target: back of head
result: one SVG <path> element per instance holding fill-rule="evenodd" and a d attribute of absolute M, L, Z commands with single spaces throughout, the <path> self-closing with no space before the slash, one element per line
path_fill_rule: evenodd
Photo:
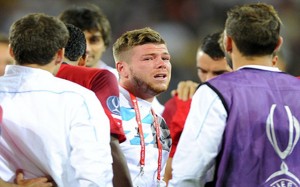
<path fill-rule="evenodd" d="M 211 57 L 212 59 L 217 60 L 225 57 L 224 51 L 221 48 L 219 41 L 222 33 L 220 32 L 215 32 L 217 33 L 210 34 L 204 37 L 202 41 L 201 45 L 198 50 L 198 51 L 202 51 Z"/>
<path fill-rule="evenodd" d="M 245 56 L 262 56 L 272 54 L 276 47 L 280 36 L 280 29 L 281 21 L 278 15 L 273 6 L 262 3 L 257 3 L 253 4 L 249 4 L 241 6 L 237 6 L 233 8 L 227 12 L 227 19 L 225 24 L 225 28 L 226 34 L 232 38 L 240 52 Z"/>
<path fill-rule="evenodd" d="M 64 23 L 54 17 L 39 13 L 30 14 L 14 22 L 10 29 L 9 37 L 9 41 L 17 64 L 23 65 L 28 64 L 32 64 L 45 65 L 50 63 L 54 59 L 55 55 L 60 49 L 64 48 L 67 42 L 69 36 L 68 31 Z"/>
<path fill-rule="evenodd" d="M 145 28 L 129 31 L 120 36 L 114 44 L 113 47 L 113 54 L 116 62 L 120 59 L 121 55 L 121 53 L 130 49 L 136 46 L 142 45 L 150 43 L 157 44 L 165 44 L 165 42 L 159 33 L 155 31 L 148 27 L 145 27 Z"/>
<path fill-rule="evenodd" d="M 64 11 L 59 15 L 59 19 L 63 21 L 64 23 L 68 23 L 73 25 L 79 28 L 83 31 L 99 31 L 102 35 L 103 40 L 106 47 L 108 47 L 109 44 L 111 40 L 111 28 L 110 24 L 108 20 L 100 8 L 95 5 L 91 4 L 87 5 L 89 6 L 83 7 L 74 7 L 67 9 Z"/>
<path fill-rule="evenodd" d="M 67 44 L 65 48 L 65 56 L 68 60 L 73 61 L 78 61 L 79 58 L 85 56 L 86 54 L 86 42 L 84 33 L 78 28 L 71 24 L 66 24 L 67 28 L 69 32 L 69 39 Z"/>

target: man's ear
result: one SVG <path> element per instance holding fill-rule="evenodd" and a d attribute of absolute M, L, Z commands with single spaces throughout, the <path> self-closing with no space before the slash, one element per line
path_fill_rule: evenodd
<path fill-rule="evenodd" d="M 226 52 L 231 53 L 232 51 L 232 38 L 226 34 L 225 33 L 224 40 L 224 47 L 226 51 Z"/>
<path fill-rule="evenodd" d="M 280 36 L 278 39 L 277 44 L 274 50 L 274 52 L 278 52 L 283 43 L 283 38 Z"/>
<path fill-rule="evenodd" d="M 87 55 L 86 54 L 81 57 L 80 58 L 78 61 L 77 65 L 80 66 L 85 66 L 86 64 L 87 59 Z"/>
<path fill-rule="evenodd" d="M 14 58 L 14 53 L 12 49 L 10 43 L 9 46 L 9 53 L 12 58 Z"/>
<path fill-rule="evenodd" d="M 128 76 L 127 68 L 128 64 L 127 63 L 123 61 L 120 61 L 116 63 L 116 68 L 120 76 L 125 77 L 127 78 Z"/>
<path fill-rule="evenodd" d="M 274 54 L 275 54 L 280 50 L 280 46 L 281 47 L 283 43 L 283 39 L 280 35 L 277 42 L 277 44 L 274 50 Z M 278 60 L 278 56 L 276 55 L 274 55 L 273 59 L 272 60 L 272 65 L 275 66 L 277 64 Z"/>
<path fill-rule="evenodd" d="M 64 58 L 64 48 L 61 49 L 60 48 L 56 54 L 55 65 L 62 63 Z"/>
<path fill-rule="evenodd" d="M 124 67 L 122 62 L 116 62 L 115 66 L 116 64 L 116 69 L 118 72 L 118 73 L 122 72 Z"/>

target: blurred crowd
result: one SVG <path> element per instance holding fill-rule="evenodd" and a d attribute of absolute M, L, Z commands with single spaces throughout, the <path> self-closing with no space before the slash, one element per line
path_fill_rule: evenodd
<path fill-rule="evenodd" d="M 159 96 L 159 100 L 163 103 L 170 98 L 170 91 L 174 89 L 180 80 L 198 80 L 195 65 L 195 55 L 201 39 L 209 33 L 215 32 L 223 29 L 227 10 L 234 5 L 248 3 L 258 1 L 250 0 L 212 0 L 208 1 L 204 0 L 153 0 L 149 1 L 139 0 L 88 0 L 84 1 L 74 0 L 45 0 L 41 1 L 31 0 L 0 0 L 0 32 L 6 34 L 11 24 L 16 20 L 28 13 L 33 12 L 43 12 L 50 15 L 58 15 L 61 11 L 70 6 L 77 5 L 81 5 L 85 3 L 91 3 L 99 5 L 110 21 L 112 28 L 112 41 L 119 37 L 121 33 L 131 29 L 140 28 L 147 26 L 151 27 L 161 33 L 166 40 L 170 52 L 172 56 L 171 61 L 173 65 L 171 83 L 168 91 Z M 282 32 L 284 43 L 280 55 L 280 68 L 288 73 L 296 76 L 300 76 L 300 64 L 298 61 L 300 53 L 296 51 L 300 48 L 300 24 L 299 20 L 300 16 L 300 0 L 263 0 L 263 2 L 272 4 L 278 11 L 283 23 Z M 102 58 L 108 64 L 114 67 L 111 45 Z"/>

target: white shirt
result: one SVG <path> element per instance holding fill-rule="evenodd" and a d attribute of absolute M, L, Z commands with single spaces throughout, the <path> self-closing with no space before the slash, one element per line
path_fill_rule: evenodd
<path fill-rule="evenodd" d="M 126 141 L 120 144 L 122 150 L 126 158 L 131 177 L 134 182 L 140 171 L 140 154 L 141 150 L 140 139 L 137 133 L 137 129 L 138 125 L 136 119 L 136 114 L 131 101 L 128 91 L 120 86 L 120 103 L 123 127 L 126 137 Z M 142 187 L 156 187 L 156 182 L 158 163 L 158 149 L 154 143 L 155 142 L 153 134 L 153 130 L 151 129 L 151 125 L 153 122 L 153 118 L 151 112 L 151 103 L 142 99 L 137 98 L 142 125 L 143 132 L 145 141 L 145 162 L 143 179 L 145 183 Z M 162 151 L 162 171 L 169 154 L 169 152 L 163 149 Z M 161 176 L 163 176 L 164 171 L 161 172 Z"/>
<path fill-rule="evenodd" d="M 172 178 L 169 182 L 169 187 L 202 187 L 207 182 L 212 181 L 214 173 L 215 159 L 219 152 L 221 147 L 222 137 L 225 129 L 227 117 L 227 113 L 221 100 L 217 94 L 212 89 L 206 85 L 201 85 L 193 96 L 190 111 L 186 120 L 183 131 L 178 144 L 176 152 L 173 159 L 172 166 L 173 171 L 172 174 Z M 248 67 L 249 68 L 261 69 L 269 71 L 280 71 L 276 68 L 263 66 L 256 66 L 245 66 L 240 68 Z"/>
<path fill-rule="evenodd" d="M 112 186 L 112 162 L 110 146 L 110 136 L 109 121 L 100 103 L 97 99 L 94 93 L 74 83 L 55 77 L 47 71 L 39 69 L 21 66 L 12 65 L 7 67 L 5 76 L 0 77 L 0 102 L 3 109 L 3 122 L 0 127 L 0 175 L 3 180 L 12 182 L 15 177 L 15 171 L 18 169 L 23 169 L 25 173 L 25 178 L 31 178 L 49 175 L 54 179 L 58 186 L 64 187 L 107 186 Z"/>

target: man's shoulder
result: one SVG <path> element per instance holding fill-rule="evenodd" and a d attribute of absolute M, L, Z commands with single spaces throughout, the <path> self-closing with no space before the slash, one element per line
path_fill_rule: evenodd
<path fill-rule="evenodd" d="M 92 91 L 78 84 L 68 80 L 57 77 L 53 77 L 55 78 L 54 82 L 56 86 L 57 89 L 62 91 L 63 92 L 71 92 L 81 94 L 89 94 L 93 93 Z"/>
<path fill-rule="evenodd" d="M 85 87 L 89 88 L 92 81 L 99 80 L 103 81 L 115 76 L 109 71 L 104 69 L 93 68 L 80 66 L 75 66 L 66 64 L 62 64 L 62 65 L 57 74 L 56 73 L 56 77 L 57 77 L 68 80 L 81 85 Z"/>
<path fill-rule="evenodd" d="M 62 76 L 66 74 L 73 74 L 73 75 L 77 74 L 77 76 L 80 76 L 85 74 L 89 74 L 93 73 L 93 74 L 102 72 L 104 70 L 96 68 L 91 68 L 83 66 L 77 66 L 71 65 L 64 63 L 63 63 L 60 68 L 57 74 L 58 77 Z"/>

